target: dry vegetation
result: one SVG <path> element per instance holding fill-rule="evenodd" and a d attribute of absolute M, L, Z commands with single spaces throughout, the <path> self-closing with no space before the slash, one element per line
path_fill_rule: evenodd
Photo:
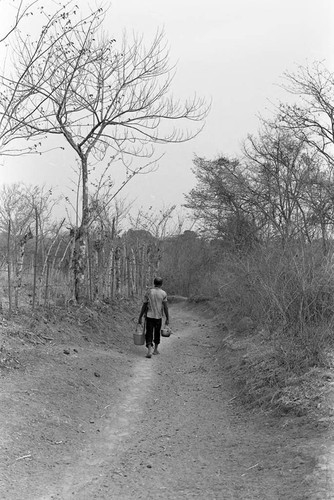
<path fill-rule="evenodd" d="M 290 255 L 285 255 L 276 250 L 255 253 L 243 259 L 226 254 L 212 277 L 210 294 L 206 283 L 205 294 L 193 296 L 193 302 L 205 304 L 218 319 L 222 334 L 222 348 L 226 354 L 224 364 L 232 374 L 239 398 L 248 406 L 282 415 L 298 416 L 316 422 L 331 423 L 333 414 L 333 333 L 333 280 L 330 255 L 320 258 L 316 246 L 313 251 Z"/>

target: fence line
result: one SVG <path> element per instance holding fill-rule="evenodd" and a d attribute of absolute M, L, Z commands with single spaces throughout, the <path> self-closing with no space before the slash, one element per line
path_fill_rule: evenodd
<path fill-rule="evenodd" d="M 152 283 L 154 276 L 158 271 L 160 260 L 160 249 L 156 243 L 131 242 L 119 239 L 109 244 L 101 245 L 89 242 L 88 249 L 86 272 L 86 295 L 90 302 L 98 300 L 109 301 L 115 298 L 141 296 L 147 287 Z M 62 255 L 56 256 L 49 255 L 43 263 L 37 241 L 30 250 L 29 254 L 24 256 L 24 260 L 17 263 L 14 258 L 7 258 L 7 264 L 3 263 L 0 269 L 1 291 L 1 302 L 3 309 L 7 309 L 11 314 L 12 306 L 11 292 L 14 291 L 16 299 L 15 304 L 16 310 L 25 307 L 50 306 L 57 305 L 62 306 L 74 299 L 74 285 L 70 244 L 68 247 L 66 256 Z"/>

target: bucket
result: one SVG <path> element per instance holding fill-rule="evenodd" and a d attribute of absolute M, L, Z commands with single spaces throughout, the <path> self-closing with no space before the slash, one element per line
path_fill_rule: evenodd
<path fill-rule="evenodd" d="M 144 321 L 143 325 L 137 324 L 135 332 L 133 334 L 134 345 L 144 345 L 145 343 L 146 323 L 146 321 Z"/>
<path fill-rule="evenodd" d="M 168 327 L 166 327 L 161 329 L 161 335 L 164 337 L 170 337 L 170 336 L 172 332 L 170 328 Z"/>
<path fill-rule="evenodd" d="M 136 345 L 144 345 L 145 343 L 145 334 L 143 332 L 139 332 L 137 333 L 133 333 L 133 338 L 135 346 Z"/>

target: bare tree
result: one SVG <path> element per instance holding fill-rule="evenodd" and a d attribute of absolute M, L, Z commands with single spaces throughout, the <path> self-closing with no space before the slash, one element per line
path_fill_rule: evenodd
<path fill-rule="evenodd" d="M 292 238 L 307 233 L 307 222 L 306 218 L 307 208 L 302 202 L 309 176 L 309 171 L 312 166 L 305 142 L 294 138 L 285 131 L 266 125 L 257 138 L 249 136 L 244 147 L 244 152 L 249 172 L 249 194 L 258 213 L 258 219 L 263 221 L 263 226 L 267 228 L 268 236 L 280 236 L 283 245 Z"/>
<path fill-rule="evenodd" d="M 162 33 L 158 32 L 150 45 L 146 48 L 141 37 L 135 37 L 131 42 L 125 35 L 121 46 L 117 47 L 115 40 L 101 35 L 102 9 L 98 9 L 89 20 L 75 29 L 68 30 L 65 37 L 57 38 L 57 25 L 47 32 L 47 50 L 39 64 L 30 64 L 33 48 L 27 40 L 18 44 L 17 73 L 20 77 L 7 84 L 18 86 L 21 92 L 30 97 L 20 106 L 13 106 L 7 116 L 9 120 L 22 124 L 33 134 L 60 134 L 76 154 L 80 162 L 82 185 L 82 210 L 80 226 L 76 229 L 75 279 L 77 300 L 81 301 L 85 296 L 86 238 L 90 219 L 88 183 L 90 169 L 95 161 L 100 162 L 106 158 L 109 165 L 119 157 L 127 168 L 127 180 L 155 163 L 154 144 L 166 144 L 187 141 L 194 137 L 203 126 L 190 131 L 182 126 L 183 121 L 202 122 L 208 112 L 208 107 L 203 100 L 195 97 L 183 103 L 172 98 L 169 93 L 174 74 L 168 60 L 168 50 Z M 144 160 L 133 166 L 132 162 L 134 158 Z M 176 129 L 174 123 L 181 124 Z"/>
<path fill-rule="evenodd" d="M 333 172 L 331 163 L 328 159 L 328 154 L 323 154 L 313 142 L 308 140 L 304 133 L 296 133 L 283 124 L 280 115 L 274 123 L 264 122 L 262 130 L 257 137 L 249 136 L 244 146 L 245 161 L 249 172 L 248 177 L 250 181 L 248 185 L 249 195 L 253 194 L 253 205 L 258 214 L 258 222 L 262 221 L 269 237 L 279 235 L 283 243 L 296 238 L 310 242 L 315 238 L 322 238 L 324 251 L 327 247 L 328 230 L 333 224 Z"/>
<path fill-rule="evenodd" d="M 255 238 L 256 227 L 254 223 L 254 217 L 253 208 L 250 201 L 248 181 L 241 163 L 238 159 L 232 159 L 222 156 L 215 160 L 206 160 L 205 158 L 195 157 L 193 171 L 197 179 L 197 185 L 186 197 L 186 207 L 193 211 L 197 226 L 201 233 L 209 238 L 216 238 L 240 245 L 243 238 L 243 247 L 246 241 L 250 242 Z"/>
<path fill-rule="evenodd" d="M 322 62 L 316 62 L 311 65 L 306 67 L 300 66 L 296 72 L 285 73 L 284 78 L 283 88 L 293 95 L 297 96 L 295 104 L 291 104 L 281 103 L 279 109 L 279 127 L 283 127 L 290 131 L 295 137 L 298 137 L 324 155 L 329 165 L 333 166 L 334 162 L 334 74 L 327 69 Z"/>

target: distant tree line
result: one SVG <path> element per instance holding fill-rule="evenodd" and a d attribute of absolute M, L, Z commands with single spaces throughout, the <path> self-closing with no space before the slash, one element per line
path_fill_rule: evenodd
<path fill-rule="evenodd" d="M 333 76 L 322 64 L 318 63 L 309 68 L 300 68 L 296 74 L 287 74 L 285 88 L 299 96 L 299 105 L 280 104 L 274 119 L 262 121 L 259 135 L 247 137 L 239 157 L 229 158 L 223 155 L 213 160 L 195 157 L 193 170 L 197 179 L 197 185 L 186 197 L 186 206 L 192 210 L 202 234 L 208 237 L 224 240 L 238 250 L 251 248 L 258 243 L 275 241 L 284 248 L 291 242 L 304 242 L 321 241 L 323 252 L 327 253 L 333 234 L 334 214 L 333 210 L 334 192 L 333 166 L 334 156 L 334 87 Z"/>

